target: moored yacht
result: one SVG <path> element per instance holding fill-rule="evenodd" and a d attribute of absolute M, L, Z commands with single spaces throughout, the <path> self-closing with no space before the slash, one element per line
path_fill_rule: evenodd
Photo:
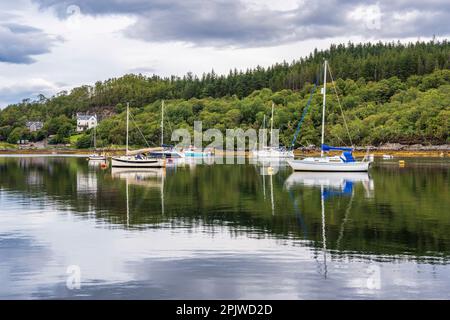
<path fill-rule="evenodd" d="M 325 116 L 326 96 L 327 62 L 325 59 L 324 66 L 324 82 L 323 93 L 322 121 L 321 144 L 321 157 L 309 157 L 297 160 L 288 160 L 289 165 L 296 171 L 319 171 L 342 172 L 361 172 L 368 171 L 372 162 L 365 157 L 362 161 L 355 160 L 352 153 L 353 148 L 343 147 L 334 147 L 324 144 L 325 128 Z M 324 156 L 324 152 L 328 152 L 330 151 L 342 151 L 341 156 Z"/>
<path fill-rule="evenodd" d="M 112 167 L 133 168 L 152 168 L 165 167 L 165 159 L 159 159 L 146 156 L 145 152 L 137 151 L 130 152 L 128 149 L 129 135 L 129 104 L 127 104 L 127 117 L 126 126 L 127 130 L 126 135 L 126 154 L 123 156 L 116 156 L 112 157 L 111 164 Z"/>
<path fill-rule="evenodd" d="M 253 157 L 258 158 L 294 158 L 294 154 L 293 150 L 289 150 L 283 147 L 275 147 L 273 141 L 273 127 L 274 107 L 274 103 L 272 103 L 271 124 L 270 134 L 271 142 L 272 146 L 266 146 L 264 145 L 261 149 L 253 150 L 251 154 Z M 263 125 L 263 129 L 265 129 L 265 114 L 264 116 Z"/>

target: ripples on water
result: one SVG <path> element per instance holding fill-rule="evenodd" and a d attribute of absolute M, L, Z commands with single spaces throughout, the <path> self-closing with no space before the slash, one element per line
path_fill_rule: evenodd
<path fill-rule="evenodd" d="M 284 166 L 276 168 L 273 175 L 268 175 L 267 164 L 223 165 L 174 164 L 165 170 L 128 171 L 112 169 L 103 170 L 97 165 L 88 166 L 86 159 L 68 158 L 10 158 L 0 158 L 0 298 L 141 298 L 263 298 L 311 299 L 318 298 L 450 298 L 450 269 L 448 264 L 450 237 L 449 161 L 445 159 L 407 159 L 406 168 L 399 168 L 396 161 L 378 163 L 369 174 L 328 174 L 294 173 Z M 81 289 L 69 290 L 66 284 L 68 277 L 67 268 L 73 265 L 79 266 L 81 273 Z"/>

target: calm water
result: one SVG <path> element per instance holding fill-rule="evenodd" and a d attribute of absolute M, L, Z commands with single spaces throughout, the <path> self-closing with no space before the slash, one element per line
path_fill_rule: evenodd
<path fill-rule="evenodd" d="M 294 173 L 287 167 L 268 169 L 260 164 L 211 165 L 190 163 L 173 165 L 165 170 L 131 171 L 102 169 L 97 165 L 89 165 L 83 158 L 32 158 L 2 157 L 0 164 L 0 298 L 140 298 L 144 299 L 173 298 L 285 298 L 289 299 L 344 298 L 450 298 L 450 202 L 449 185 L 450 163 L 449 159 L 407 159 L 406 168 L 399 168 L 396 161 L 378 162 L 369 174 L 330 174 Z M 79 270 L 80 288 L 76 287 Z"/>

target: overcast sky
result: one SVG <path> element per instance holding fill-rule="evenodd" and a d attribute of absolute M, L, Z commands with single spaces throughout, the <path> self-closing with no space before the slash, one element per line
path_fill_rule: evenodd
<path fill-rule="evenodd" d="M 41 93 L 48 96 L 82 84 L 88 84 L 129 73 L 158 74 L 163 76 L 173 74 L 182 75 L 189 71 L 199 75 L 212 69 L 219 73 L 226 73 L 232 68 L 243 69 L 259 65 L 266 66 L 285 60 L 290 61 L 306 55 L 316 47 L 322 49 L 334 43 L 399 40 L 404 41 L 428 40 L 434 35 L 439 39 L 446 38 L 450 33 L 450 0 L 386 0 L 374 1 L 344 0 L 340 1 L 326 0 L 192 0 L 13 0 L 0 0 L 0 107 Z"/>

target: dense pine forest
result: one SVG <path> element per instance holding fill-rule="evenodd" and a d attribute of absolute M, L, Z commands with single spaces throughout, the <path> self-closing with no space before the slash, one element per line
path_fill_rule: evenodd
<path fill-rule="evenodd" d="M 439 144 L 450 143 L 450 44 L 446 41 L 431 41 L 406 44 L 391 43 L 332 45 L 329 49 L 321 51 L 316 50 L 308 56 L 289 63 L 285 62 L 265 68 L 261 67 L 244 71 L 231 70 L 228 75 L 218 75 L 213 71 L 200 77 L 190 74 L 180 77 L 161 78 L 155 75 L 150 77 L 131 74 L 59 93 L 50 99 L 41 95 L 35 100 L 25 99 L 20 103 L 8 106 L 0 111 L 0 140 L 15 143 L 21 139 L 36 141 L 48 138 L 50 143 L 72 143 L 79 147 L 90 147 L 91 132 L 75 135 L 75 113 L 80 112 L 96 113 L 102 118 L 98 130 L 98 146 L 123 145 L 125 129 L 125 105 L 128 101 L 132 108 L 133 120 L 143 133 L 150 144 L 157 145 L 160 137 L 159 128 L 161 100 L 166 100 L 166 141 L 170 140 L 171 130 L 181 127 L 192 129 L 193 121 L 202 120 L 204 129 L 213 128 L 260 128 L 264 115 L 269 116 L 272 102 L 276 104 L 274 126 L 280 129 L 280 140 L 289 146 L 295 130 L 315 82 L 320 84 L 321 67 L 324 59 L 328 59 L 336 86 L 329 84 L 328 97 L 327 132 L 328 142 L 343 145 L 376 145 L 388 142 Z M 320 110 L 321 100 L 320 90 L 316 90 L 309 111 L 306 116 L 296 146 L 318 144 L 321 118 Z M 25 126 L 26 121 L 42 121 L 46 124 L 41 131 L 30 133 Z M 345 112 L 351 138 L 346 133 L 335 90 Z M 131 134 L 131 143 L 137 146 L 145 143 L 136 129 Z"/>

